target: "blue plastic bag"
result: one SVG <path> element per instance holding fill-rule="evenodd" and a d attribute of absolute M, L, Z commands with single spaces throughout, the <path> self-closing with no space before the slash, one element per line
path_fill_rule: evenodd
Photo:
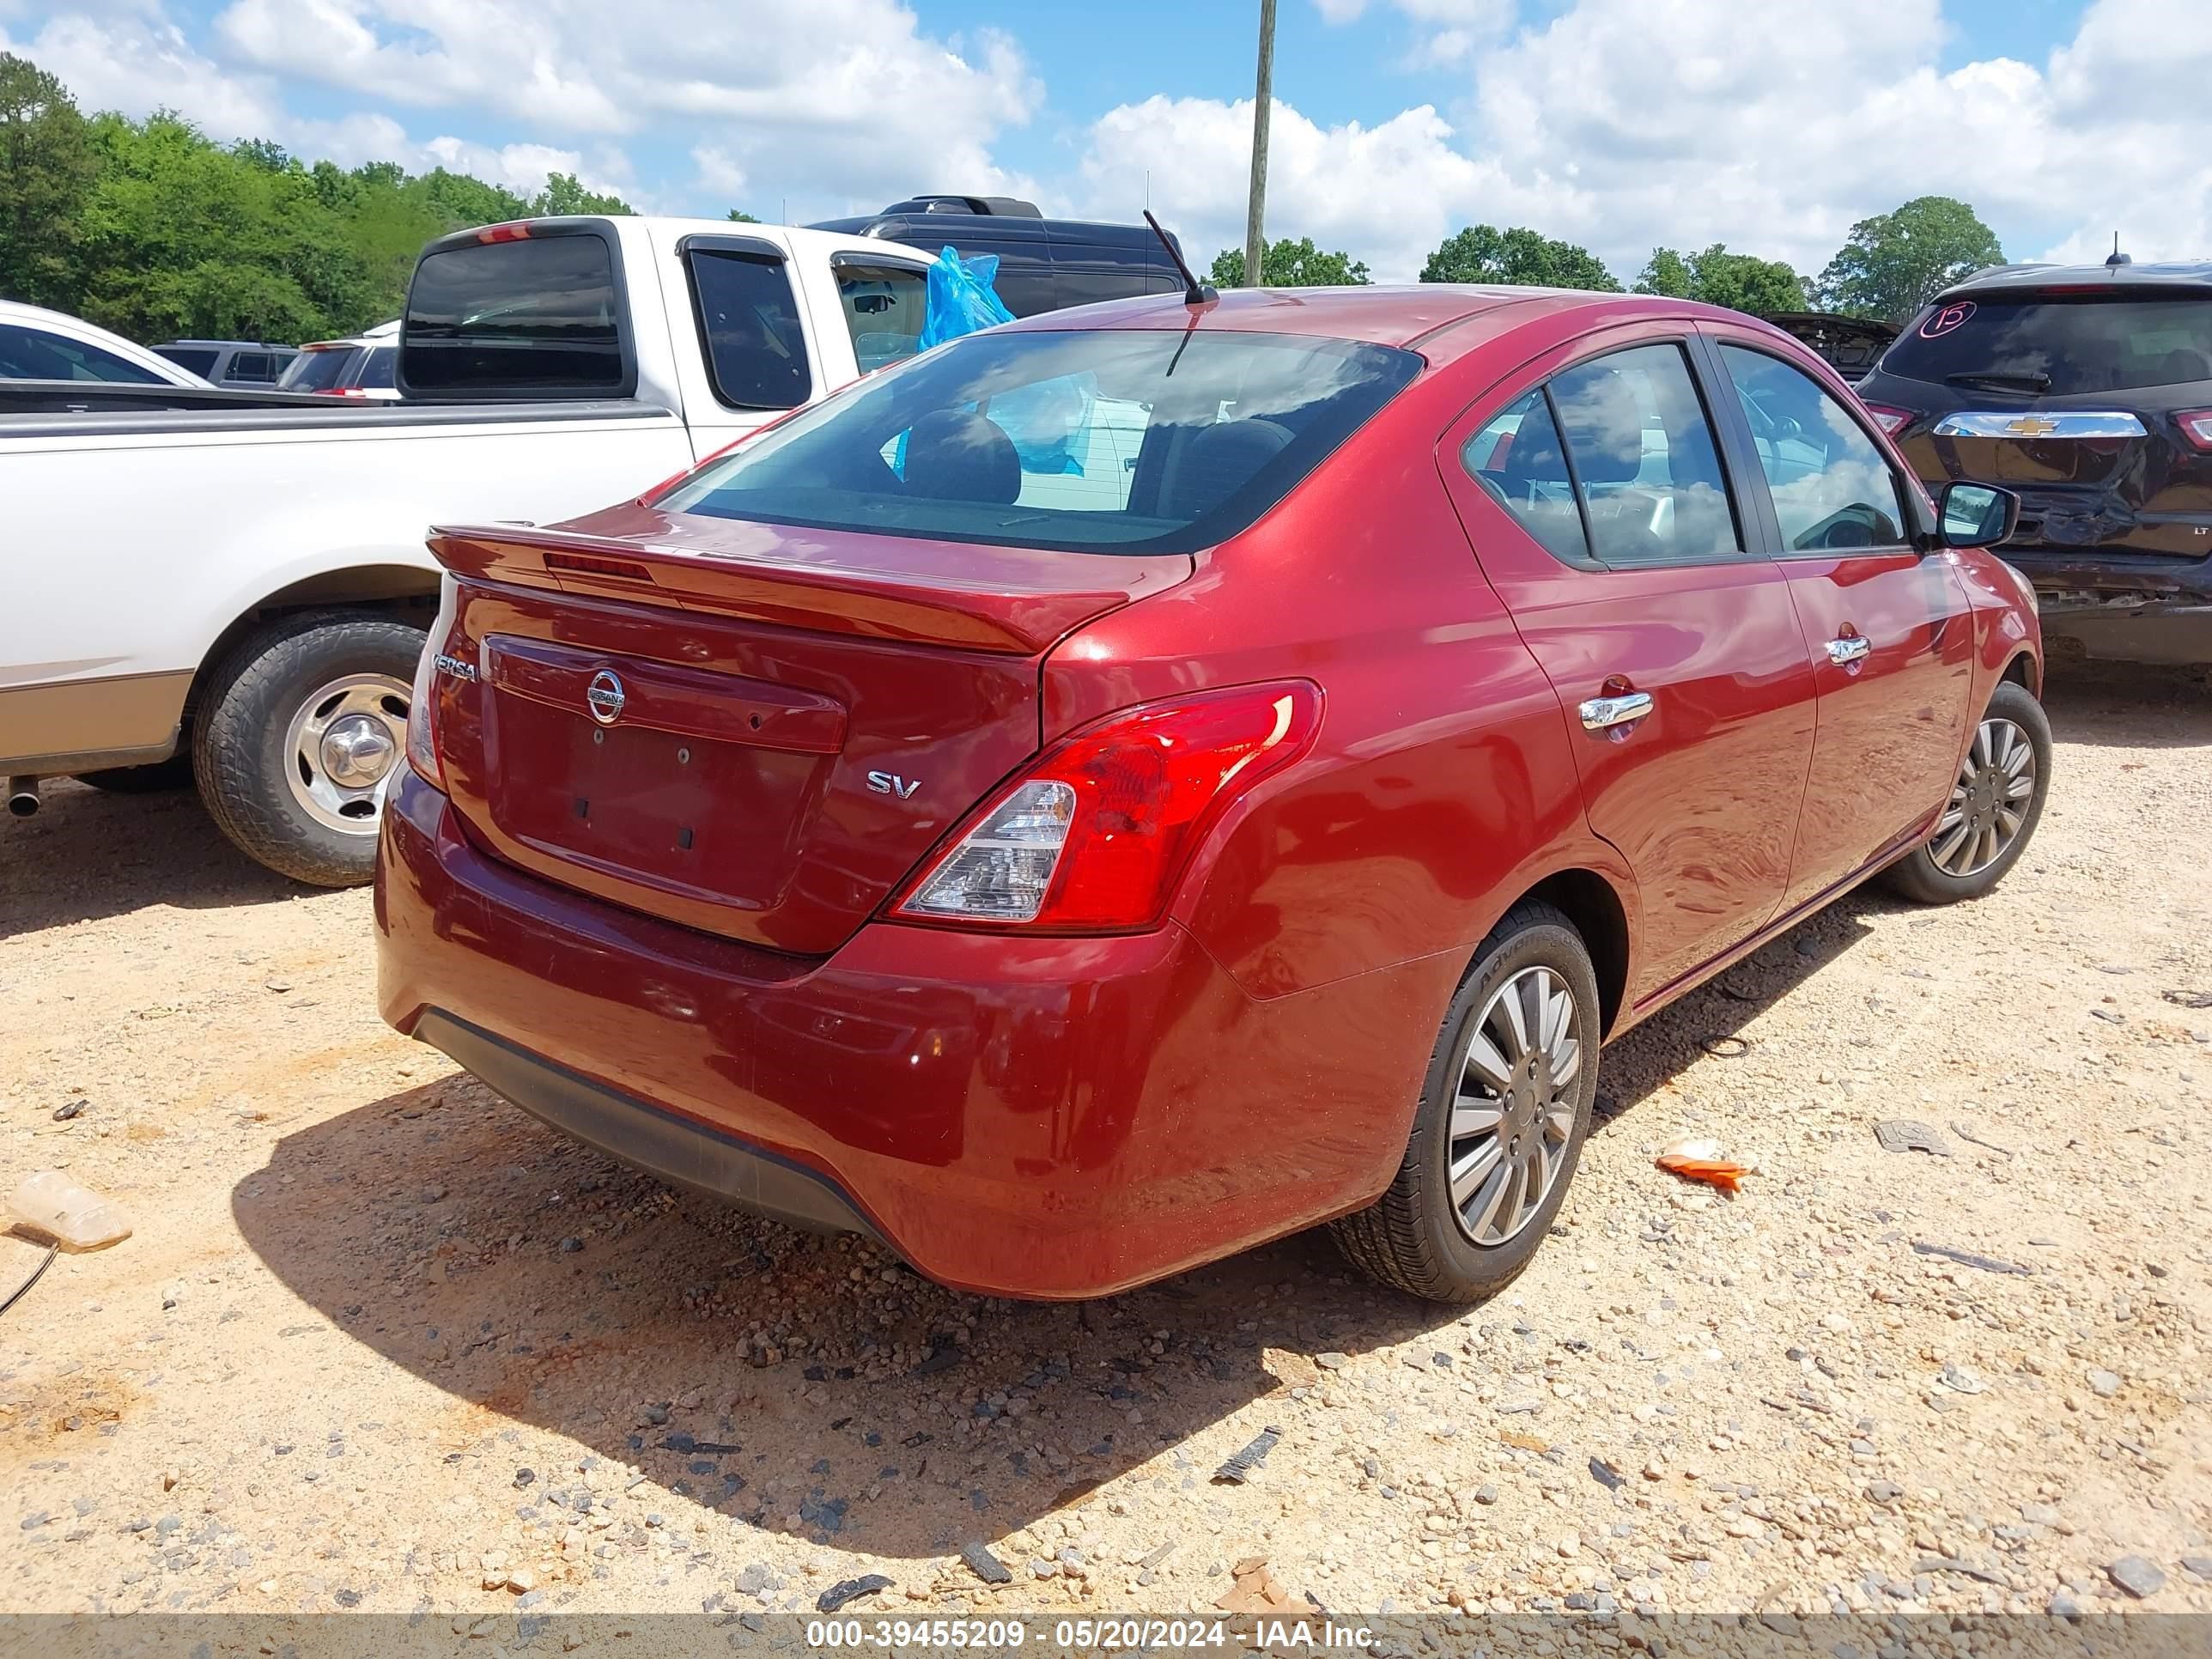
<path fill-rule="evenodd" d="M 918 346 L 924 351 L 945 341 L 1013 320 L 1012 315 L 992 289 L 1000 263 L 998 256 L 987 254 L 964 261 L 952 246 L 943 247 L 939 261 L 928 270 L 924 323 Z"/>

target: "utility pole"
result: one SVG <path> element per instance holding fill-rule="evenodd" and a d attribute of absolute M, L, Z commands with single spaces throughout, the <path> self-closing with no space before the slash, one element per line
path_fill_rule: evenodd
<path fill-rule="evenodd" d="M 1244 260 L 1244 286 L 1255 288 L 1261 284 L 1266 243 L 1263 225 L 1272 94 L 1272 68 L 1276 9 L 1275 0 L 1261 0 L 1249 190 Z"/>

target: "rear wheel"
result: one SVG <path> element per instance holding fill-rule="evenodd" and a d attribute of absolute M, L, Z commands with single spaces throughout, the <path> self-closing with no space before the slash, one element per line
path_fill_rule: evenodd
<path fill-rule="evenodd" d="M 1485 941 L 1443 1021 L 1399 1175 L 1376 1205 L 1332 1224 L 1339 1247 L 1353 1263 L 1384 1283 L 1417 1296 L 1451 1304 L 1479 1300 L 1502 1290 L 1530 1261 L 1563 1202 L 1587 1133 L 1596 1087 L 1601 1006 L 1591 958 L 1570 919 L 1550 905 L 1532 902 L 1515 907 Z"/>
<path fill-rule="evenodd" d="M 1981 896 L 1992 890 L 2022 854 L 2040 818 L 2051 776 L 2051 744 L 2048 722 L 2042 708 L 2023 687 L 2009 680 L 1998 685 L 1968 744 L 1938 825 L 1928 841 L 1885 872 L 1887 884 L 1903 896 L 1923 903 L 1942 903 Z"/>
<path fill-rule="evenodd" d="M 216 672 L 202 708 L 194 741 L 194 767 L 203 799 L 220 829 L 250 857 L 295 879 L 328 887 L 356 884 L 370 879 L 385 787 L 402 758 L 413 673 L 426 637 L 421 629 L 385 617 L 325 611 L 288 617 L 242 642 Z"/>

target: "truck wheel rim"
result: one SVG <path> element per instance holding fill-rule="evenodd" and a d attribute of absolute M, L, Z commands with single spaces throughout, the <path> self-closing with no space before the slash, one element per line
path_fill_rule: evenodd
<path fill-rule="evenodd" d="M 386 784 L 404 750 L 411 687 L 392 676 L 361 672 L 330 681 L 305 699 L 289 726 L 284 750 L 287 779 L 296 803 L 318 823 L 343 834 L 367 836 L 375 834 Z"/>
<path fill-rule="evenodd" d="M 1512 1239 L 1530 1224 L 1551 1194 L 1565 1166 L 1576 1119 L 1577 1084 L 1583 1064 L 1575 997 L 1559 974 L 1538 965 L 1516 972 L 1493 992 L 1468 1028 L 1454 1077 L 1455 1093 L 1447 1133 L 1449 1185 L 1452 1210 L 1464 1234 L 1479 1246 L 1495 1247 Z"/>
<path fill-rule="evenodd" d="M 2034 747 L 2023 730 L 2009 720 L 1992 719 L 1981 722 L 1963 760 L 1953 791 L 1929 845 L 1930 857 L 1938 867 L 1955 878 L 1972 878 L 1998 862 L 2019 838 L 2033 798 L 2037 778 Z"/>

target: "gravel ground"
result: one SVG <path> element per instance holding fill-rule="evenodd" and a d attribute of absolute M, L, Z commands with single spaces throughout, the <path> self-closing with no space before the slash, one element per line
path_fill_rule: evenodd
<path fill-rule="evenodd" d="M 1378 1292 L 1308 1236 L 1119 1298 L 1078 1307 L 1011 1304 L 944 1291 L 855 1241 L 808 1238 L 667 1191 L 542 1129 L 376 1019 L 366 892 L 311 894 L 243 863 L 185 798 L 117 799 L 63 785 L 37 820 L 0 827 L 0 1179 L 58 1165 L 125 1206 L 137 1236 L 106 1254 L 64 1259 L 0 1324 L 0 1610 L 807 1611 L 836 1582 L 883 1574 L 855 1613 L 1209 1609 L 1244 1586 L 1365 1613 L 1620 1606 L 1675 1612 L 2212 1610 L 2211 1008 L 2212 690 L 2177 675 L 2098 669 L 2053 677 L 2058 772 L 2038 843 L 1991 900 L 1936 913 L 1854 896 L 1607 1051 L 1601 1121 L 1557 1233 L 1513 1291 L 1461 1316 Z M 1659 1172 L 1652 1154 L 1683 1133 L 1712 1133 L 1758 1167 L 1732 1202 Z M 1905 1117 L 1931 1127 L 1942 1152 L 1883 1151 L 1875 1125 Z M 1244 1485 L 1212 1477 L 1266 1428 L 1281 1438 Z M 0 1291 L 36 1263 L 30 1245 L 0 1238 Z"/>

